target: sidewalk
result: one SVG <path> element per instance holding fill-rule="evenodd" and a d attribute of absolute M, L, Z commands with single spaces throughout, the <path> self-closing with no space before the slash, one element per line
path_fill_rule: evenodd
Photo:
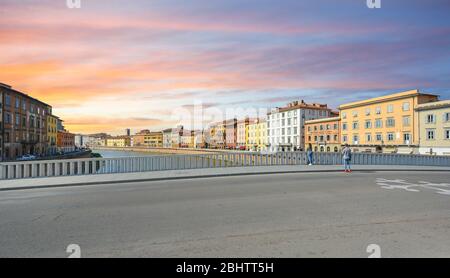
<path fill-rule="evenodd" d="M 58 177 L 28 179 L 10 180 L 4 180 L 0 181 L 0 191 L 50 187 L 75 186 L 132 182 L 153 181 L 170 180 L 194 178 L 200 178 L 253 175 L 268 174 L 299 173 L 342 172 L 343 168 L 339 165 L 333 166 L 316 165 L 312 166 L 302 165 L 295 165 L 291 166 L 266 166 L 244 167 L 217 168 L 178 170 L 132 173 L 110 174 Z M 450 171 L 450 167 L 411 166 L 392 166 L 374 165 L 370 166 L 364 165 L 356 165 L 352 166 L 354 172 L 363 171 Z"/>

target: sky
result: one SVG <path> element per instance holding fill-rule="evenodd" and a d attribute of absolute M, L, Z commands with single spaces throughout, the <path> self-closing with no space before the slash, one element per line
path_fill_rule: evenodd
<path fill-rule="evenodd" d="M 202 124 L 235 114 L 240 117 L 250 114 L 263 117 L 267 109 L 283 106 L 294 100 L 323 103 L 335 108 L 344 103 L 412 89 L 439 94 L 443 100 L 450 98 L 450 0 L 381 0 L 381 9 L 368 9 L 365 0 L 179 0 L 81 0 L 81 9 L 68 9 L 65 0 L 0 0 L 0 81 L 41 100 L 53 106 L 53 113 L 62 118 L 68 130 L 77 133 L 107 132 L 114 135 L 123 134 L 128 127 L 134 132 L 144 129 L 158 130 L 184 124 L 191 128 L 201 128 Z"/>

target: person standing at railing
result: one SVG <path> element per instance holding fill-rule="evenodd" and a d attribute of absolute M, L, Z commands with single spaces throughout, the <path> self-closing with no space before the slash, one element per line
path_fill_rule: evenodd
<path fill-rule="evenodd" d="M 313 150 L 312 145 L 310 142 L 307 149 L 307 164 L 309 165 L 313 165 Z"/>
<path fill-rule="evenodd" d="M 344 166 L 344 171 L 350 173 L 351 171 L 351 164 L 352 152 L 348 144 L 347 143 L 342 151 Z"/>

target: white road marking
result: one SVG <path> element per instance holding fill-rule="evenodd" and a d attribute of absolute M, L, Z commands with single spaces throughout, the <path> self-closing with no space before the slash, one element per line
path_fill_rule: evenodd
<path fill-rule="evenodd" d="M 376 183 L 381 186 L 381 188 L 393 190 L 394 189 L 401 189 L 410 192 L 421 192 L 422 189 L 434 190 L 438 194 L 446 195 L 450 196 L 450 183 L 436 183 L 424 181 L 420 181 L 416 183 L 409 182 L 401 179 L 392 179 L 392 180 L 381 178 L 377 178 Z"/>

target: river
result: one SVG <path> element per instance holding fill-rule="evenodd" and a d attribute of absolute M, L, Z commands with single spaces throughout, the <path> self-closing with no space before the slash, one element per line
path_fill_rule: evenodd
<path fill-rule="evenodd" d="M 130 157 L 138 157 L 151 156 L 160 155 L 158 156 L 164 155 L 159 153 L 143 152 L 126 151 L 110 150 L 102 150 L 96 149 L 98 150 L 93 150 L 93 153 L 98 153 L 104 158 L 111 158 Z"/>

